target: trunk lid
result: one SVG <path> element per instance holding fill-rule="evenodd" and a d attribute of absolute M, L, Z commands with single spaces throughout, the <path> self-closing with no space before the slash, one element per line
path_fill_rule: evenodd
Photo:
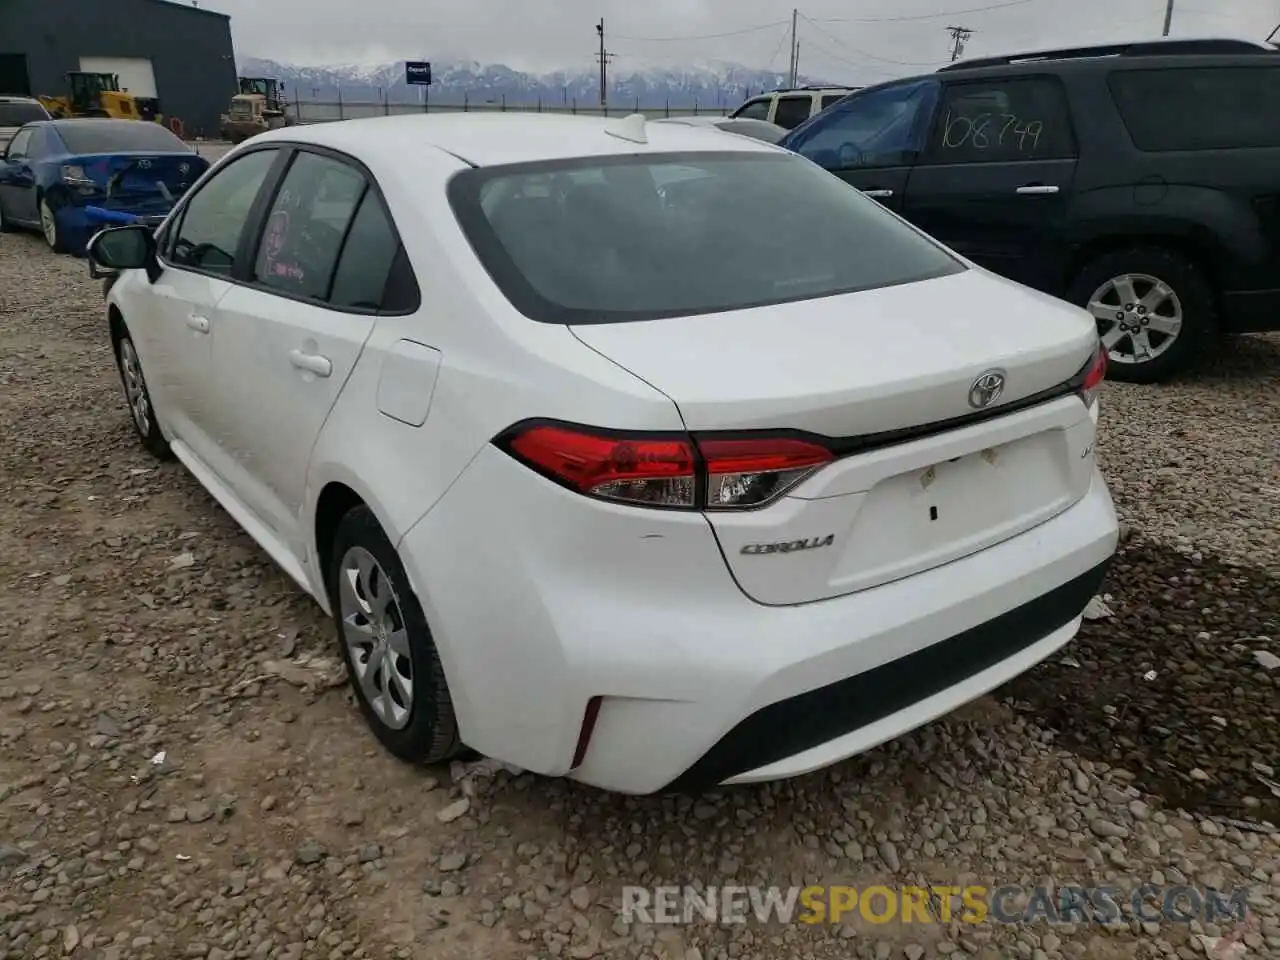
<path fill-rule="evenodd" d="M 644 322 L 574 326 L 578 339 L 672 397 L 690 431 L 799 430 L 833 439 L 840 457 L 761 510 L 706 512 L 733 574 L 747 595 L 764 604 L 796 604 L 847 594 L 929 569 L 1016 535 L 1061 512 L 1086 494 L 1092 475 L 1093 420 L 1075 395 L 1028 406 L 1021 403 L 1059 386 L 1076 374 L 1097 349 L 1097 331 L 1089 314 L 1065 303 L 975 269 L 958 275 L 865 292 L 724 314 Z M 988 409 L 1010 409 L 1008 415 L 933 429 L 919 429 L 975 414 L 969 399 L 975 380 L 990 369 L 1004 372 L 1005 391 Z M 911 438 L 858 452 L 852 438 L 919 430 Z"/>
<path fill-rule="evenodd" d="M 100 195 L 109 192 L 111 200 L 140 202 L 166 200 L 171 203 L 183 195 L 209 165 L 205 159 L 194 153 L 160 154 L 139 152 L 73 156 L 67 159 L 64 165 L 79 167 Z"/>

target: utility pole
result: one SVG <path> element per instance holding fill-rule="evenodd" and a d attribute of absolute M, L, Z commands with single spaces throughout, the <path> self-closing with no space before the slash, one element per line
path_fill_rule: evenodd
<path fill-rule="evenodd" d="M 613 54 L 607 52 L 605 38 L 604 21 L 602 17 L 596 27 L 599 39 L 599 51 L 597 55 L 600 70 L 599 85 L 599 101 L 602 109 L 607 108 L 607 65 L 613 59 Z"/>
<path fill-rule="evenodd" d="M 963 52 L 964 44 L 972 35 L 973 31 L 967 28 L 960 26 L 949 26 L 945 29 L 951 34 L 953 42 L 951 57 L 951 61 L 953 62 L 959 59 Z"/>
<path fill-rule="evenodd" d="M 1174 0 L 1167 0 L 1162 36 L 1168 37 L 1170 31 L 1174 5 Z"/>
<path fill-rule="evenodd" d="M 798 9 L 793 8 L 791 26 L 790 59 L 788 78 L 788 86 L 794 88 L 797 82 L 798 62 L 798 39 L 797 35 L 798 19 Z"/>

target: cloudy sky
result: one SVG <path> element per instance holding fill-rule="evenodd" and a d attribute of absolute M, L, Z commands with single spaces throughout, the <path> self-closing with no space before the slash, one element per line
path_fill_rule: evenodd
<path fill-rule="evenodd" d="M 201 6 L 230 14 L 238 53 L 302 64 L 376 63 L 406 58 L 470 59 L 538 72 L 564 68 L 592 68 L 597 41 L 595 23 L 603 15 L 615 69 L 689 65 L 718 60 L 786 71 L 792 0 L 545 0 L 541 4 L 514 0 L 201 0 Z M 1021 48 L 1158 36 L 1163 25 L 1165 0 L 801 0 L 799 35 L 801 72 L 835 81 L 866 83 L 932 68 L 949 58 L 951 40 L 945 28 L 953 24 L 974 30 L 965 52 L 970 56 Z M 1175 0 L 1173 35 L 1243 36 L 1262 40 L 1280 20 L 1280 0 Z"/>

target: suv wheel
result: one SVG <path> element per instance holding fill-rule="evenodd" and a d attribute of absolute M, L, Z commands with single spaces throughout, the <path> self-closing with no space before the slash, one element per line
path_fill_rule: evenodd
<path fill-rule="evenodd" d="M 328 584 L 340 646 L 359 707 L 374 734 L 391 753 L 409 762 L 436 763 L 459 755 L 462 745 L 443 668 L 422 609 L 393 546 L 367 506 L 355 507 L 340 522 L 334 538 Z"/>
<path fill-rule="evenodd" d="M 1104 255 L 1086 266 L 1071 284 L 1067 299 L 1088 309 L 1097 322 L 1099 335 L 1109 352 L 1108 378 L 1138 383 L 1153 383 L 1162 381 L 1187 368 L 1202 352 L 1214 327 L 1214 298 L 1208 282 L 1199 267 L 1174 251 L 1151 247 L 1125 250 Z"/>

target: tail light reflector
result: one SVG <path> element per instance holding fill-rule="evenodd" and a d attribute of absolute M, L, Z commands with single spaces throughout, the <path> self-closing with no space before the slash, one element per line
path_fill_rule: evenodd
<path fill-rule="evenodd" d="M 763 506 L 779 497 L 834 457 L 831 451 L 818 444 L 789 437 L 767 436 L 731 438 L 712 436 L 617 434 L 564 425 L 539 424 L 515 428 L 497 442 L 509 453 L 547 477 L 575 491 L 607 500 L 658 507 L 692 509 L 740 509 Z"/>

